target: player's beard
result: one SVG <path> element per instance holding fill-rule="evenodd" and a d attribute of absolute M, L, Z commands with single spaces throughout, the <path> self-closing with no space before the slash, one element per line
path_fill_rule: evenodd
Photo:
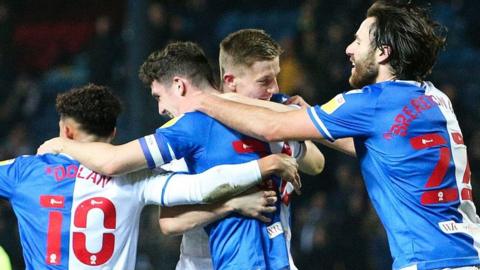
<path fill-rule="evenodd" d="M 355 68 L 349 79 L 349 82 L 352 87 L 359 89 L 367 85 L 374 84 L 378 75 L 379 68 L 375 61 L 374 50 L 371 50 L 365 58 L 360 60 L 354 60 Z"/>

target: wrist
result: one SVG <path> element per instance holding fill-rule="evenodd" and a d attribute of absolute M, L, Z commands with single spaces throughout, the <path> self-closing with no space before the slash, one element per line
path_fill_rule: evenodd
<path fill-rule="evenodd" d="M 258 163 L 260 170 L 262 178 L 263 179 L 267 178 L 273 174 L 274 174 L 279 171 L 278 161 L 277 163 L 278 156 L 276 155 L 270 155 L 268 156 L 263 158 L 259 160 L 258 159 Z"/>
<path fill-rule="evenodd" d="M 239 208 L 236 204 L 236 198 L 231 198 L 233 199 L 230 199 L 224 203 L 222 208 L 222 212 L 229 214 L 230 213 L 238 211 Z"/>

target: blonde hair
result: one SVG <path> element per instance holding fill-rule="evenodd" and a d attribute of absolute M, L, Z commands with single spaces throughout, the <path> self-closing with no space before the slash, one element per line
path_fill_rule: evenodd
<path fill-rule="evenodd" d="M 280 45 L 267 34 L 264 30 L 258 29 L 243 29 L 232 33 L 225 37 L 220 44 L 219 63 L 221 79 L 225 73 L 226 69 L 241 66 L 249 67 L 254 63 L 258 61 L 272 60 L 282 54 L 283 50 Z"/>

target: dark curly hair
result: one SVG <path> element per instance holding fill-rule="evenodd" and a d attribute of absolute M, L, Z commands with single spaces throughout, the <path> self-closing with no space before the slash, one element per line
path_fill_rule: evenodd
<path fill-rule="evenodd" d="M 102 137 L 107 137 L 111 135 L 116 125 L 117 118 L 122 110 L 121 101 L 106 87 L 93 84 L 89 84 L 79 88 L 75 88 L 67 92 L 59 94 L 56 99 L 56 109 L 61 118 L 68 117 L 72 118 L 80 124 L 80 128 L 87 133 Z"/>
<path fill-rule="evenodd" d="M 153 52 L 142 65 L 139 72 L 139 77 L 148 89 L 151 85 L 151 83 L 155 80 L 162 84 L 167 83 L 167 86 L 170 86 L 171 80 L 174 76 L 184 76 L 191 80 L 192 84 L 198 87 L 200 87 L 206 84 L 216 88 L 213 70 L 206 57 L 202 49 L 196 44 L 192 42 L 174 42 L 168 44 L 163 50 L 159 51 Z"/>
<path fill-rule="evenodd" d="M 389 46 L 391 50 L 389 62 L 397 79 L 415 80 L 420 81 L 430 74 L 435 63 L 439 52 L 445 46 L 447 29 L 431 19 L 428 14 L 427 9 L 414 6 L 411 1 L 391 0 L 379 0 L 370 7 L 367 12 L 367 17 L 373 17 L 376 19 L 370 31 L 373 37 L 373 44 L 374 48 L 382 49 L 385 46 Z"/>

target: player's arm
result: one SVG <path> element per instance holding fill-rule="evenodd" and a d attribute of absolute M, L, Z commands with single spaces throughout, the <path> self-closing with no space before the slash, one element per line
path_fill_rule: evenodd
<path fill-rule="evenodd" d="M 286 105 L 255 99 L 233 94 L 223 94 L 221 99 L 214 95 L 204 93 L 200 93 L 201 98 L 193 101 L 195 108 L 200 111 L 204 112 L 228 126 L 241 132 L 261 140 L 273 141 L 286 140 L 305 140 L 312 139 L 341 152 L 351 156 L 356 156 L 355 149 L 352 138 L 346 138 L 338 139 L 333 142 L 329 141 L 319 133 L 310 119 L 304 105 L 301 110 L 294 110 Z M 228 115 L 225 113 L 240 113 L 240 115 Z M 248 119 L 254 119 L 254 121 L 248 121 Z M 264 125 L 269 123 L 270 126 Z"/>
<path fill-rule="evenodd" d="M 324 140 L 318 141 L 328 147 L 332 148 L 333 149 L 344 153 L 353 157 L 356 157 L 356 152 L 354 144 L 353 138 L 349 137 L 348 138 L 344 138 L 338 139 L 333 142 L 326 140 Z"/>
<path fill-rule="evenodd" d="M 332 142 L 328 140 L 320 140 L 319 142 L 333 149 L 354 157 L 356 156 L 356 151 L 354 145 L 353 138 L 349 137 L 348 138 L 344 138 L 338 139 L 333 142 Z M 284 104 L 292 104 L 300 107 L 301 108 L 307 109 L 311 107 L 311 105 L 306 102 L 301 96 L 297 95 L 295 96 L 290 97 L 290 99 Z"/>
<path fill-rule="evenodd" d="M 263 214 L 275 212 L 276 208 L 274 205 L 277 199 L 276 195 L 274 191 L 262 191 L 254 190 L 230 199 L 225 202 L 221 202 L 205 205 L 192 205 L 168 207 L 162 207 L 160 211 L 159 223 L 162 233 L 166 235 L 177 235 L 196 228 L 203 227 L 213 222 L 223 218 L 232 213 L 236 212 L 245 216 L 259 219 L 264 222 L 270 222 L 270 219 Z"/>
<path fill-rule="evenodd" d="M 305 152 L 297 161 L 299 165 L 299 170 L 307 174 L 312 175 L 316 175 L 322 172 L 324 168 L 325 160 L 324 156 L 322 153 L 313 142 L 308 140 L 304 142 L 305 144 Z"/>
<path fill-rule="evenodd" d="M 329 147 L 351 156 L 356 156 L 355 149 L 352 138 L 344 138 L 338 139 L 332 142 L 324 138 L 315 128 L 314 124 L 310 120 L 306 111 L 309 106 L 302 98 L 304 104 L 290 103 L 300 105 L 304 113 L 296 114 L 292 117 L 281 113 L 295 111 L 292 107 L 277 103 L 254 99 L 231 93 L 220 95 L 223 99 L 240 103 L 247 105 L 253 105 L 243 107 L 244 110 L 259 110 L 262 120 L 255 118 L 254 122 L 248 123 L 253 126 L 257 129 L 247 132 L 248 127 L 244 125 L 244 129 L 238 129 L 233 126 L 247 120 L 240 117 L 250 117 L 255 115 L 256 111 L 245 111 L 245 115 L 239 116 L 222 115 L 217 118 L 217 114 L 220 115 L 223 111 L 238 110 L 242 110 L 241 106 L 232 108 L 226 107 L 209 107 L 208 100 L 204 101 L 199 99 L 195 106 L 200 108 L 198 110 L 205 112 L 214 118 L 239 131 L 261 140 L 275 141 L 282 140 L 282 137 L 288 140 L 297 137 L 297 140 L 309 139 L 313 139 Z M 280 125 L 281 130 L 285 132 L 278 134 L 262 124 L 271 119 L 276 119 L 275 122 L 271 122 L 272 125 Z M 223 103 L 217 96 L 208 95 L 207 98 L 215 99 L 212 103 L 218 102 L 221 104 L 232 104 L 232 102 Z M 292 97 L 298 100 L 299 97 Z M 293 122 L 298 120 L 303 122 Z M 228 123 L 232 121 L 232 126 Z M 222 120 L 228 120 L 226 123 Z M 305 124 L 302 128 L 302 123 Z M 277 116 L 282 118 L 275 118 Z M 305 171 L 300 168 L 301 171 Z M 265 108 L 270 110 L 262 109 Z"/>
<path fill-rule="evenodd" d="M 16 158 L 14 159 L 0 161 L 0 196 L 6 199 L 10 199 L 15 193 L 16 185 L 20 178 L 19 175 L 23 171 L 19 167 L 21 168 L 26 165 L 20 166 L 22 158 Z M 27 166 L 29 165 L 27 162 Z"/>
<path fill-rule="evenodd" d="M 43 143 L 39 148 L 37 154 L 52 153 L 64 153 L 71 156 L 87 167 L 102 174 L 109 175 L 115 175 L 122 174 L 142 169 L 147 167 L 147 163 L 138 139 L 121 145 L 112 145 L 107 143 L 97 142 L 81 142 L 59 137 L 57 137 Z"/>
<path fill-rule="evenodd" d="M 293 158 L 283 154 L 273 154 L 255 161 L 232 165 L 222 165 L 216 166 L 200 174 L 192 175 L 185 174 L 153 175 L 145 180 L 141 185 L 144 185 L 140 194 L 142 194 L 141 200 L 146 204 L 159 204 L 163 206 L 170 206 L 191 204 L 212 203 L 234 196 L 261 182 L 262 179 L 268 179 L 275 174 L 292 183 L 295 189 L 299 192 L 300 186 L 300 178 L 297 171 L 297 163 Z M 132 174 L 136 177 L 143 177 L 141 172 Z M 130 175 L 125 177 L 133 178 Z"/>
<path fill-rule="evenodd" d="M 245 97 L 235 97 L 249 103 L 244 104 L 227 100 L 216 95 L 205 93 L 198 93 L 195 98 L 194 104 L 194 108 L 207 114 L 230 127 L 239 131 L 244 134 L 254 137 L 261 140 L 270 142 L 275 141 L 292 140 L 301 141 L 311 139 L 323 139 L 322 135 L 318 132 L 308 116 L 307 112 L 304 109 L 287 111 L 274 111 L 269 108 L 284 108 L 283 105 L 260 100 L 252 99 Z M 223 95 L 227 98 L 234 95 Z"/>

